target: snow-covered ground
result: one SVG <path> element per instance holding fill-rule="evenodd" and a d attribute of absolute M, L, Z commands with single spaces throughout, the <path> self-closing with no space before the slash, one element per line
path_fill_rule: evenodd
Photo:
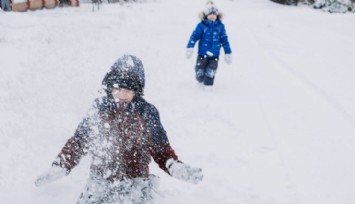
<path fill-rule="evenodd" d="M 152 163 L 152 173 L 161 176 L 160 194 L 156 203 L 184 204 L 189 203 L 222 204 L 352 204 L 355 200 L 354 186 L 355 180 L 355 84 L 354 80 L 355 28 L 355 14 L 329 14 L 305 6 L 287 7 L 264 0 L 214 0 L 217 5 L 225 14 L 224 20 L 235 60 L 231 66 L 221 61 L 213 90 L 203 90 L 194 79 L 194 59 L 185 60 L 185 46 L 192 31 L 198 22 L 198 12 L 203 9 L 205 0 L 152 0 L 147 2 L 122 6 L 104 4 L 100 12 L 92 12 L 91 4 L 83 4 L 78 8 L 60 8 L 19 13 L 0 13 L 0 193 L 1 203 L 52 204 L 75 203 L 88 177 L 89 158 L 85 158 L 68 177 L 37 189 L 33 183 L 36 177 L 48 168 L 65 142 L 69 138 L 97 95 L 103 76 L 114 61 L 125 53 L 134 54 L 143 60 L 146 73 L 146 99 L 157 106 L 170 140 L 181 160 L 193 166 L 202 168 L 205 176 L 201 184 L 195 185 L 182 182 L 168 176 Z"/>

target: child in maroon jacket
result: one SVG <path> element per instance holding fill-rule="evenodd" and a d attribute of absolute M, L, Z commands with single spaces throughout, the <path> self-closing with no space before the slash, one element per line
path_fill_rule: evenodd
<path fill-rule="evenodd" d="M 201 169 L 191 167 L 179 161 L 177 156 L 171 146 L 165 131 L 160 121 L 158 110 L 142 98 L 145 82 L 144 72 L 142 62 L 136 56 L 124 55 L 111 67 L 111 71 L 106 74 L 103 83 L 106 94 L 104 97 L 95 100 L 94 106 L 87 116 L 79 125 L 73 137 L 68 140 L 57 157 L 49 171 L 40 176 L 35 182 L 36 187 L 67 175 L 79 162 L 83 155 L 89 154 L 92 158 L 90 170 L 90 177 L 84 191 L 76 204 L 104 204 L 128 201 L 135 203 L 146 203 L 152 201 L 152 191 L 157 189 L 158 177 L 149 174 L 149 164 L 152 157 L 162 170 L 174 177 L 192 183 L 199 183 L 203 177 Z"/>

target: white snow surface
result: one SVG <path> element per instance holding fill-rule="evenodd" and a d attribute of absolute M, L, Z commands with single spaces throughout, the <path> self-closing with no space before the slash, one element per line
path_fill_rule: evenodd
<path fill-rule="evenodd" d="M 161 178 L 160 191 L 155 203 L 160 204 L 318 204 L 353 204 L 355 200 L 354 186 L 355 182 L 355 80 L 354 58 L 355 52 L 355 14 L 330 14 L 304 6 L 290 7 L 277 4 L 267 0 L 215 0 L 216 6 L 225 14 L 223 18 L 233 53 L 233 64 L 229 65 L 223 62 L 223 50 L 213 89 L 202 89 L 194 79 L 195 58 L 187 60 L 185 56 L 185 47 L 192 32 L 199 21 L 198 14 L 205 6 L 206 0 L 151 0 L 143 3 L 121 5 L 117 4 L 104 4 L 102 10 L 93 12 L 90 4 L 83 3 L 77 8 L 65 8 L 47 9 L 17 13 L 0 12 L 0 193 L 1 203 L 18 204 L 74 204 L 87 181 L 90 159 L 86 158 L 65 178 L 39 188 L 34 186 L 34 179 L 48 169 L 67 139 L 72 136 L 78 124 L 86 114 L 101 87 L 101 80 L 117 58 L 126 53 L 137 55 L 144 63 L 146 75 L 145 98 L 157 107 L 173 148 L 183 162 L 203 169 L 204 181 L 196 185 L 182 182 L 172 178 L 162 171 L 152 162 L 150 170 Z"/>

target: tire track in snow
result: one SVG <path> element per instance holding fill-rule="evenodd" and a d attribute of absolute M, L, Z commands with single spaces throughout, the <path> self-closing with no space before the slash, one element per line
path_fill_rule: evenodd
<path fill-rule="evenodd" d="M 290 190 L 294 198 L 294 202 L 299 204 L 303 203 L 300 195 L 297 189 L 290 172 L 289 167 L 286 162 L 286 158 L 284 157 L 285 153 L 282 149 L 276 137 L 274 132 L 266 110 L 263 101 L 262 96 L 258 93 L 262 93 L 260 87 L 262 86 L 254 77 L 251 81 L 251 85 L 255 87 L 251 88 L 258 91 L 256 93 L 257 104 L 259 105 L 261 112 L 261 116 L 267 129 L 268 133 L 264 134 L 269 136 L 271 142 L 275 148 L 274 148 L 277 153 L 283 169 L 285 178 L 288 185 L 288 190 Z M 257 40 L 249 29 L 245 27 L 241 27 L 241 32 L 248 33 L 244 36 L 247 36 L 247 41 L 252 43 L 250 47 L 257 53 L 253 56 L 258 56 L 259 54 L 263 56 L 269 56 L 264 53 L 266 51 L 260 51 L 260 47 Z M 254 64 L 255 64 L 255 61 L 250 61 Z"/>
<path fill-rule="evenodd" d="M 269 56 L 273 58 L 277 63 L 281 65 L 280 67 L 281 67 L 307 86 L 308 87 L 316 94 L 322 98 L 331 106 L 339 112 L 343 117 L 344 118 L 349 121 L 353 124 L 355 124 L 355 118 L 349 113 L 346 110 L 335 98 L 322 89 L 317 85 L 310 80 L 303 74 L 302 73 L 297 71 L 291 67 L 288 63 L 283 60 L 274 53 L 270 52 Z"/>
<path fill-rule="evenodd" d="M 263 49 L 261 50 L 263 51 L 259 51 L 265 57 L 274 62 L 277 66 L 278 67 L 287 72 L 300 82 L 305 85 L 311 90 L 318 96 L 322 98 L 325 101 L 339 113 L 345 119 L 355 125 L 355 117 L 351 115 L 352 114 L 345 110 L 347 109 L 336 100 L 336 98 L 329 94 L 309 79 L 302 73 L 294 69 L 284 60 L 274 52 L 271 50 L 266 50 L 265 46 L 263 46 L 254 34 L 253 36 L 249 29 L 248 31 L 250 34 L 249 36 L 253 38 L 253 42 L 258 49 L 259 50 Z"/>
<path fill-rule="evenodd" d="M 294 69 L 291 64 L 281 58 L 275 53 L 267 49 L 253 32 L 247 27 L 242 30 L 247 34 L 246 40 L 251 43 L 250 48 L 255 52 L 254 56 L 258 56 L 259 62 L 251 61 L 252 66 L 266 65 L 265 67 L 273 71 L 259 69 L 254 69 L 255 75 L 259 75 L 262 82 L 258 80 L 253 80 L 254 84 L 259 92 L 258 97 L 264 119 L 269 129 L 270 135 L 278 148 L 280 156 L 285 164 L 285 168 L 290 179 L 293 185 L 297 187 L 295 192 L 298 199 L 303 198 L 303 202 L 306 203 L 310 200 L 322 199 L 316 198 L 309 198 L 318 190 L 312 190 L 317 188 L 321 189 L 328 194 L 334 190 L 326 184 L 333 185 L 340 176 L 331 179 L 327 182 L 322 180 L 325 175 L 329 176 L 330 173 L 326 170 L 320 173 L 318 167 L 326 165 L 330 162 L 338 164 L 337 159 L 326 154 L 327 158 L 323 157 L 329 148 L 342 150 L 347 148 L 334 143 L 338 138 L 325 134 L 326 130 L 317 128 L 324 124 L 333 125 L 332 123 L 337 118 L 350 123 L 344 124 L 346 128 L 355 124 L 353 116 L 330 94 L 325 91 L 317 84 L 309 79 L 302 73 Z M 315 124 L 309 123 L 311 119 L 322 119 L 317 115 L 312 115 L 312 113 L 324 113 L 326 117 L 324 122 L 315 121 Z M 271 93 L 280 98 L 281 103 L 276 105 L 284 105 L 284 107 L 277 108 L 273 103 L 280 99 L 273 100 Z M 292 102 L 293 99 L 300 99 L 301 96 L 303 100 L 303 104 L 310 103 L 306 106 L 298 105 L 296 101 Z M 324 139 L 326 142 L 317 147 L 315 145 L 319 139 Z M 308 153 L 314 151 L 314 146 L 318 151 L 316 154 L 307 156 Z M 303 137 L 299 138 L 291 136 L 303 135 L 313 136 L 310 138 Z M 289 90 L 296 91 L 295 95 L 289 94 Z M 288 137 L 283 137 L 283 133 L 291 133 Z M 293 120 L 295 123 L 294 129 L 284 129 L 292 127 Z M 287 118 L 292 119 L 288 121 L 281 121 Z M 284 102 L 291 102 L 288 104 L 281 104 Z M 282 78 L 269 78 L 274 76 Z M 309 114 L 307 110 L 313 110 Z M 332 133 L 332 127 L 328 130 Z M 276 83 L 281 81 L 281 85 Z M 307 171 L 307 173 L 302 173 L 302 171 Z M 280 126 L 284 123 L 285 127 Z M 281 108 L 287 108 L 285 111 Z M 340 167 L 338 171 L 342 172 Z M 312 186 L 310 189 L 306 186 Z M 309 108 L 304 110 L 301 108 Z M 293 130 L 296 134 L 292 134 Z M 278 142 L 282 146 L 277 145 Z M 306 121 L 301 121 L 301 118 Z"/>

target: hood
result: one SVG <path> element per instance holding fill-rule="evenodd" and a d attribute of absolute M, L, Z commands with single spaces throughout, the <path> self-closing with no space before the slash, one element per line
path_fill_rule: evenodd
<path fill-rule="evenodd" d="M 112 87 L 121 88 L 126 88 L 132 90 L 134 90 L 137 95 L 142 96 L 144 91 L 145 83 L 145 77 L 143 64 L 141 60 L 137 57 L 133 55 L 125 55 L 120 58 L 112 65 L 110 70 L 105 76 L 102 83 L 106 92 L 111 93 Z"/>

